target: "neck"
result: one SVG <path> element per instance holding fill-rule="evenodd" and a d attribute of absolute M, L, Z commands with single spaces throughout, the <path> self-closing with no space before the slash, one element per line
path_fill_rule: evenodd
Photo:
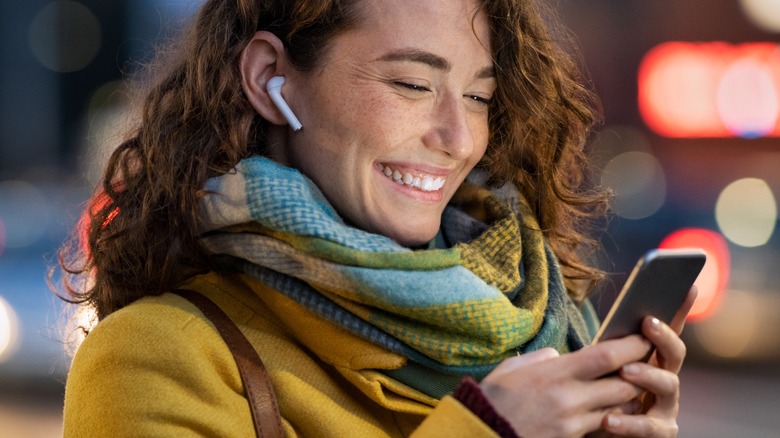
<path fill-rule="evenodd" d="M 285 166 L 291 166 L 291 162 L 289 158 L 287 143 L 288 145 L 289 132 L 286 125 L 282 126 L 273 125 L 269 123 L 266 139 L 267 143 L 267 157 Z"/>

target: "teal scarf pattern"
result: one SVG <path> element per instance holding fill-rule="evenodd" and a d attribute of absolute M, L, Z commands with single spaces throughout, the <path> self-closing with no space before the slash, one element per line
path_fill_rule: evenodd
<path fill-rule="evenodd" d="M 439 238 L 447 247 L 412 250 L 384 236 L 366 232 L 346 224 L 313 182 L 297 171 L 259 156 L 242 160 L 234 171 L 208 181 L 202 204 L 202 242 L 220 268 L 245 273 L 345 329 L 408 358 L 418 377 L 425 375 L 449 376 L 452 382 L 466 375 L 482 378 L 506 357 L 550 346 L 564 353 L 585 346 L 595 329 L 592 308 L 586 303 L 574 303 L 566 292 L 558 263 L 525 201 L 516 189 L 507 186 L 492 192 L 471 183 L 464 183 L 443 213 Z M 426 391 L 439 397 L 454 385 Z"/>

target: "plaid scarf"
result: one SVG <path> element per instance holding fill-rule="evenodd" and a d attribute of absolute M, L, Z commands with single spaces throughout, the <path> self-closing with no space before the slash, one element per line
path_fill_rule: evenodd
<path fill-rule="evenodd" d="M 568 298 L 556 258 L 545 242 L 532 213 L 518 191 L 509 187 L 493 192 L 465 182 L 443 213 L 439 240 L 446 241 L 446 249 L 411 250 L 383 236 L 366 232 L 345 224 L 314 183 L 298 172 L 260 156 L 241 161 L 233 172 L 207 181 L 208 194 L 202 201 L 202 241 L 220 267 L 246 273 L 343 328 L 406 357 L 419 379 L 398 376 L 402 380 L 419 380 L 427 373 L 450 376 L 453 383 L 465 374 L 481 378 L 507 357 L 547 346 L 564 352 L 582 347 L 589 337 L 581 309 Z M 425 391 L 440 396 L 448 388 Z"/>

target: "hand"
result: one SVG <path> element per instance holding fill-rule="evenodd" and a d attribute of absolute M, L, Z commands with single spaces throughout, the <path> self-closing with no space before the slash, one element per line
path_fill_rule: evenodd
<path fill-rule="evenodd" d="M 681 369 L 686 353 L 686 348 L 679 336 L 683 329 L 685 320 L 696 298 L 697 290 L 694 285 L 684 303 L 668 326 L 654 318 L 648 316 L 643 322 L 643 334 L 656 348 L 648 363 L 637 362 L 622 367 L 620 375 L 623 379 L 647 390 L 640 398 L 642 402 L 637 415 L 632 415 L 624 409 L 611 412 L 604 418 L 603 427 L 605 431 L 621 436 L 650 437 L 677 437 L 678 427 L 676 420 L 679 408 L 679 379 L 677 375 Z"/>
<path fill-rule="evenodd" d="M 650 343 L 637 334 L 620 339 L 605 341 L 578 351 L 561 356 L 554 350 L 549 348 L 505 360 L 480 383 L 483 392 L 500 415 L 507 419 L 520 436 L 539 437 L 580 437 L 589 432 L 600 429 L 607 413 L 615 407 L 629 403 L 642 393 L 642 388 L 619 376 L 601 377 L 621 369 L 625 365 L 638 361 L 650 351 Z"/>

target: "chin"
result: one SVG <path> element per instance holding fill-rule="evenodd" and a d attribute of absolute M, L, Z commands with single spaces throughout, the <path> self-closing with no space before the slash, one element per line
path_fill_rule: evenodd
<path fill-rule="evenodd" d="M 387 230 L 390 231 L 381 233 L 402 245 L 411 248 L 427 245 L 436 235 L 438 231 L 438 223 L 437 226 L 429 230 L 425 230 L 421 231 L 419 228 L 415 229 L 412 225 L 413 232 L 407 229 L 399 232 L 395 230 Z"/>

